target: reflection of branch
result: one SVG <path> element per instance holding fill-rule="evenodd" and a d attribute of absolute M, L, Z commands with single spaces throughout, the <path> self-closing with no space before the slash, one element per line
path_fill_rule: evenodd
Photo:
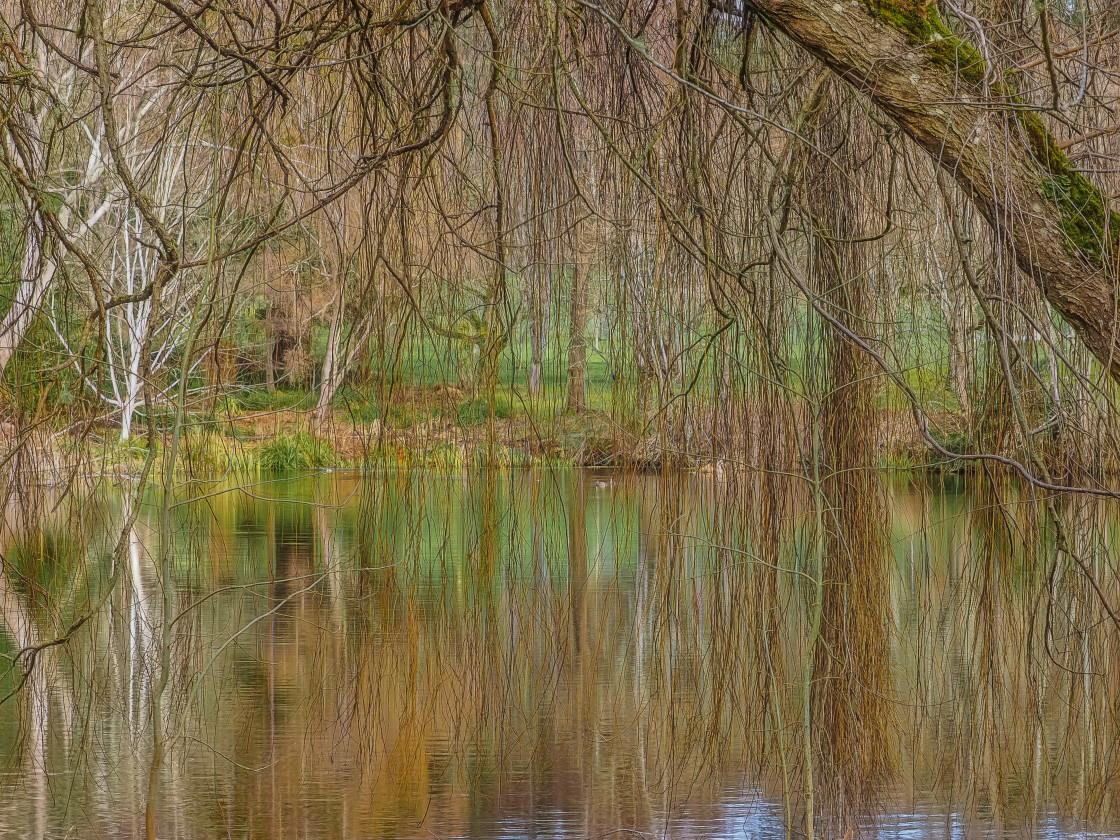
<path fill-rule="evenodd" d="M 149 446 L 140 474 L 131 496 L 126 497 L 126 513 L 112 556 L 112 572 L 102 595 L 88 611 L 70 624 L 66 631 L 58 637 L 18 651 L 12 659 L 12 669 L 22 659 L 24 663 L 20 681 L 10 692 L 0 699 L 0 707 L 20 691 L 33 671 L 39 655 L 44 650 L 68 643 L 78 631 L 96 615 L 108 601 L 116 587 L 123 565 L 122 561 L 132 529 L 138 516 L 143 497 L 158 450 L 155 446 Z M 0 563 L 7 563 L 1 555 Z"/>

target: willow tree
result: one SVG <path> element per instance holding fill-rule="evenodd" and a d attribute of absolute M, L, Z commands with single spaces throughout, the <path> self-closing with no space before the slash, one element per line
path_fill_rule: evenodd
<path fill-rule="evenodd" d="M 1045 13 L 1041 15 L 1042 60 L 1053 78 L 1047 102 L 1031 106 L 1017 87 L 1016 73 L 1002 74 L 986 53 L 984 26 L 962 11 L 959 27 L 974 26 L 971 36 L 961 36 L 944 22 L 935 3 L 892 0 L 835 3 L 822 0 L 749 0 L 745 8 L 758 14 L 868 97 L 960 184 L 1013 255 L 1020 269 L 1035 281 L 1054 310 L 1065 319 L 1114 378 L 1120 376 L 1118 337 L 1117 260 L 1120 255 L 1120 215 L 1110 208 L 1109 196 L 1074 167 L 1040 115 L 1046 111 L 1061 116 L 1071 103 L 1063 102 L 1048 34 L 1051 23 Z"/>

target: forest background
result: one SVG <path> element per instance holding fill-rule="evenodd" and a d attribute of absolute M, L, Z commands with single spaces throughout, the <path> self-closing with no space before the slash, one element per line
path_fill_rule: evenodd
<path fill-rule="evenodd" d="M 86 473 L 137 473 L 147 453 L 177 451 L 192 475 L 394 461 L 456 466 L 478 457 L 499 461 L 798 469 L 825 449 L 854 466 L 998 465 L 1047 486 L 1100 481 L 1115 467 L 1114 350 L 1118 224 L 1115 177 L 1120 9 L 1115 3 L 858 2 L 493 3 L 255 2 L 22 2 L 4 6 L 0 88 L 3 138 L 0 369 L 7 459 L 55 484 Z"/>

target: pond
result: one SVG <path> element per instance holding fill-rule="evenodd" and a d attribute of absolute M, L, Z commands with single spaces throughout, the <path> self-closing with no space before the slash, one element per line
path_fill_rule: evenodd
<path fill-rule="evenodd" d="M 162 586 L 159 499 L 151 494 L 113 555 L 129 503 L 120 491 L 13 500 L 0 548 L 0 670 L 0 835 L 15 837 L 144 837 L 148 801 L 159 838 L 804 837 L 806 808 L 812 807 L 818 836 L 969 837 L 1104 836 L 1120 831 L 1119 644 L 1109 605 L 1119 601 L 1114 559 L 1117 521 L 1103 505 L 1079 498 L 1058 503 L 1077 561 L 1055 552 L 1054 529 L 1030 493 L 998 481 L 882 483 L 885 500 L 871 540 L 824 564 L 818 559 L 838 543 L 813 538 L 822 520 L 810 497 L 745 479 L 529 470 L 462 474 L 339 472 L 280 480 L 201 485 L 171 507 L 169 581 Z M 17 651 L 49 643 L 77 623 L 69 638 L 7 667 Z M 166 755 L 152 773 L 154 720 Z"/>

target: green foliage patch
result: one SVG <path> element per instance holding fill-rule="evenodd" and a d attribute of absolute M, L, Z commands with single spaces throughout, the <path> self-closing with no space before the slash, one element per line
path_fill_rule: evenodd
<path fill-rule="evenodd" d="M 487 400 L 481 399 L 475 399 L 462 402 L 456 409 L 456 425 L 463 427 L 473 426 L 487 421 L 490 415 L 490 406 Z M 508 397 L 502 394 L 496 394 L 493 403 L 493 411 L 495 418 L 501 419 L 508 418 L 511 414 L 511 405 Z"/>

